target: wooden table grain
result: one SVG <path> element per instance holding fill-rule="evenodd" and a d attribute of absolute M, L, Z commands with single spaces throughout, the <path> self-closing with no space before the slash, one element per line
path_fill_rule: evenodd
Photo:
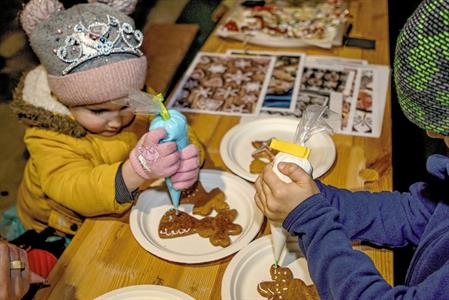
<path fill-rule="evenodd" d="M 157 284 L 175 288 L 188 294 L 197 299 L 221 299 L 221 279 L 232 256 L 214 262 L 196 265 L 173 263 L 157 258 L 143 249 L 133 237 L 126 216 L 119 220 L 100 220 L 92 219 L 85 221 L 49 276 L 50 287 L 40 290 L 35 299 L 92 299 L 114 289 L 131 285 L 148 284 Z M 381 138 L 371 138 L 337 135 L 333 136 L 337 149 L 337 158 L 333 168 L 321 179 L 326 183 L 355 190 L 366 189 L 373 191 L 392 190 L 391 129 L 390 93 L 388 93 Z M 350 11 L 353 16 L 353 30 L 350 36 L 367 38 L 376 40 L 376 50 L 364 50 L 357 48 L 339 47 L 329 50 L 315 48 L 283 49 L 287 51 L 300 51 L 308 54 L 329 55 L 362 59 L 366 59 L 369 63 L 389 65 L 388 12 L 387 0 L 352 0 L 350 4 Z M 219 154 L 220 141 L 227 131 L 239 122 L 239 117 L 220 116 L 201 114 L 188 114 L 189 122 L 208 151 L 204 168 L 227 170 Z M 379 271 L 390 284 L 393 282 L 393 260 L 391 251 L 363 246 L 362 250 L 370 256 Z M 242 43 L 221 39 L 212 34 L 201 50 L 212 52 L 223 52 L 231 48 L 244 48 Z M 270 49 L 249 45 L 246 48 L 255 50 Z M 263 234 L 269 230 L 265 227 Z"/>

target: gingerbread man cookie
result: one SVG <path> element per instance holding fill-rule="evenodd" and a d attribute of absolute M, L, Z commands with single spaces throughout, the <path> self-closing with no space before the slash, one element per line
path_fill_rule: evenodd
<path fill-rule="evenodd" d="M 251 161 L 249 169 L 251 174 L 256 174 L 261 173 L 265 166 L 272 161 L 276 155 L 279 151 L 273 149 L 269 146 L 270 140 L 264 141 L 256 141 L 251 142 L 252 146 L 256 149 L 252 154 L 253 160 Z"/>
<path fill-rule="evenodd" d="M 174 238 L 198 233 L 202 237 L 209 238 L 210 242 L 215 246 L 227 247 L 231 244 L 230 235 L 237 235 L 241 233 L 242 229 L 240 225 L 233 223 L 233 222 L 237 216 L 237 211 L 234 209 L 221 211 L 214 217 L 206 217 L 202 219 L 198 219 L 184 212 L 180 211 L 177 212 L 172 209 L 165 213 L 161 219 L 159 226 L 159 238 Z"/>
<path fill-rule="evenodd" d="M 181 203 L 188 204 L 194 204 L 193 213 L 199 215 L 206 216 L 210 214 L 214 209 L 218 212 L 229 209 L 229 205 L 225 201 L 225 196 L 223 192 L 218 188 L 213 188 L 210 192 L 206 192 L 206 191 L 199 180 L 195 185 L 188 189 L 183 191 L 182 194 Z"/>
<path fill-rule="evenodd" d="M 314 285 L 307 286 L 302 280 L 293 277 L 293 275 L 290 269 L 272 265 L 270 269 L 270 274 L 273 281 L 266 281 L 258 284 L 257 289 L 260 295 L 271 300 L 286 300 L 290 299 L 299 300 L 311 300 L 320 299 Z"/>
<path fill-rule="evenodd" d="M 205 237 L 209 237 L 211 243 L 215 246 L 220 246 L 225 247 L 229 246 L 231 242 L 230 235 L 237 235 L 241 233 L 242 229 L 240 225 L 233 223 L 233 222 L 237 216 L 237 212 L 234 208 L 229 210 L 220 211 L 216 217 L 207 217 L 202 219 L 198 227 L 198 232 L 200 236 Z M 209 228 L 212 228 L 216 230 L 210 230 Z"/>

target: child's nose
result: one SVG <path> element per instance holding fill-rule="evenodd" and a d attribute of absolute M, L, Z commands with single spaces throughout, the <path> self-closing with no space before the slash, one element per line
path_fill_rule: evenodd
<path fill-rule="evenodd" d="M 122 124 L 122 118 L 119 116 L 115 116 L 115 117 L 109 120 L 108 125 L 113 128 L 120 128 Z"/>

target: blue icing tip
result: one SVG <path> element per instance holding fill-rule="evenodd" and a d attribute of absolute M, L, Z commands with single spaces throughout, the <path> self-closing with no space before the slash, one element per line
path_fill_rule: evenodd
<path fill-rule="evenodd" d="M 171 181 L 170 178 L 166 178 L 166 182 L 170 196 L 172 203 L 175 209 L 178 209 L 180 200 L 181 192 L 182 191 L 174 189 Z"/>

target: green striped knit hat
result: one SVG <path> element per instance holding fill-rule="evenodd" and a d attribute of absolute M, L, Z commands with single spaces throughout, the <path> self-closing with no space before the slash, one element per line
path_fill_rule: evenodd
<path fill-rule="evenodd" d="M 423 129 L 444 135 L 449 137 L 449 0 L 424 0 L 408 20 L 399 36 L 395 54 L 394 69 L 394 77 L 400 105 L 404 113 L 409 120 Z"/>

